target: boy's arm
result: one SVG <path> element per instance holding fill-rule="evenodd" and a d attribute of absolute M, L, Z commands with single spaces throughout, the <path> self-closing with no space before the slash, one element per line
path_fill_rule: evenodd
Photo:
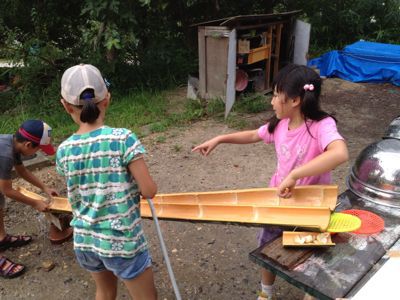
<path fill-rule="evenodd" d="M 15 165 L 14 167 L 19 176 L 20 176 L 25 180 L 37 187 L 39 188 L 51 197 L 52 196 L 57 196 L 58 192 L 48 187 L 31 172 L 22 164 L 18 165 Z"/>
<path fill-rule="evenodd" d="M 35 200 L 31 198 L 24 195 L 12 187 L 12 179 L 8 180 L 0 179 L 0 191 L 7 197 L 13 199 L 17 201 L 31 206 L 41 212 L 47 211 L 49 205 L 42 201 Z"/>

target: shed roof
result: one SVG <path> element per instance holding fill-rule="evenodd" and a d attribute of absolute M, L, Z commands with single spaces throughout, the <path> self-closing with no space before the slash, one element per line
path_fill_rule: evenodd
<path fill-rule="evenodd" d="M 238 26 L 260 24 L 260 23 L 269 22 L 284 21 L 289 19 L 294 16 L 299 14 L 303 11 L 299 10 L 293 11 L 280 13 L 268 14 L 243 15 L 230 17 L 214 20 L 207 21 L 191 25 L 192 27 L 197 26 L 225 26 L 231 28 Z"/>

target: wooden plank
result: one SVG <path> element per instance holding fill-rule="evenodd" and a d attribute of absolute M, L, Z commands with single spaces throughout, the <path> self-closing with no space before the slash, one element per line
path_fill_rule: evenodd
<path fill-rule="evenodd" d="M 223 37 L 228 38 L 230 34 L 231 30 L 226 27 L 218 27 L 208 26 L 203 29 L 205 29 L 205 33 L 204 33 L 206 37 L 223 38 Z"/>
<path fill-rule="evenodd" d="M 248 60 L 248 64 L 252 64 L 259 61 L 267 59 L 270 55 L 270 45 L 263 45 L 263 46 L 256 48 L 251 49 L 249 53 Z"/>
<path fill-rule="evenodd" d="M 278 24 L 280 25 L 276 25 L 275 43 L 274 52 L 274 68 L 273 73 L 275 77 L 279 69 L 280 50 L 281 40 L 281 36 L 283 24 Z"/>
<path fill-rule="evenodd" d="M 248 25 L 240 26 L 242 25 L 236 26 L 235 25 L 236 30 L 250 30 L 254 29 L 265 28 L 266 31 L 268 28 L 268 26 L 272 26 L 276 24 L 285 24 L 289 23 L 289 20 L 285 20 L 285 21 L 274 22 L 270 22 L 257 25 Z"/>
<path fill-rule="evenodd" d="M 309 248 L 296 249 L 283 247 L 282 242 L 282 237 L 280 237 L 266 244 L 264 248 L 261 251 L 261 253 L 282 267 L 286 269 L 291 270 L 309 258 L 313 254 L 313 249 Z"/>
<path fill-rule="evenodd" d="M 265 74 L 265 89 L 270 89 L 271 87 L 271 72 L 272 46 L 272 32 L 273 26 L 269 26 L 267 32 L 265 32 L 265 38 L 266 44 L 270 45 L 269 50 L 269 55 L 266 61 L 264 76 Z"/>

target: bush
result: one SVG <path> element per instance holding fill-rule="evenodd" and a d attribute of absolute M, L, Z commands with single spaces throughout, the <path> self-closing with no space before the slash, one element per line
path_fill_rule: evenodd
<path fill-rule="evenodd" d="M 311 29 L 310 52 L 318 55 L 328 50 L 335 49 L 342 49 L 345 45 L 350 44 L 362 39 L 370 41 L 399 44 L 400 38 L 398 27 L 400 23 L 400 4 L 398 0 L 342 0 L 338 1 L 324 0 L 317 1 L 297 0 L 282 1 L 279 10 L 288 10 L 301 9 L 303 12 L 302 18 L 311 24 Z"/>
<path fill-rule="evenodd" d="M 237 15 L 264 13 L 272 13 L 273 7 L 278 11 L 303 10 L 303 18 L 312 24 L 311 43 L 311 52 L 318 52 L 340 48 L 359 39 L 391 43 L 400 43 L 398 28 L 400 21 L 400 12 L 398 0 L 342 0 L 338 1 L 324 0 L 319 1 L 293 0 L 204 1 L 197 0 L 185 1 L 115 0 L 72 0 L 68 1 L 54 0 L 41 1 L 3 0 L 0 4 L 0 57 L 16 63 L 23 63 L 24 67 L 14 68 L 7 74 L 19 80 L 11 97 L 5 101 L 7 107 L 12 107 L 9 99 L 16 104 L 40 103 L 40 109 L 51 111 L 56 100 L 58 106 L 59 90 L 59 81 L 62 73 L 66 68 L 79 63 L 90 63 L 96 65 L 111 83 L 113 91 L 122 93 L 134 89 L 161 89 L 186 82 L 187 74 L 197 72 L 197 28 L 190 26 L 195 23 Z"/>

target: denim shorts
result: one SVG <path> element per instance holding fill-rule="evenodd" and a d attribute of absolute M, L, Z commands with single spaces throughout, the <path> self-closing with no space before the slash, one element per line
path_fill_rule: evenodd
<path fill-rule="evenodd" d="M 152 260 L 150 255 L 147 250 L 142 252 L 131 258 L 117 257 L 103 257 L 93 252 L 75 250 L 75 254 L 77 259 L 80 266 L 87 270 L 91 272 L 100 272 L 106 270 L 113 272 L 114 275 L 124 280 L 129 280 L 134 278 L 143 273 L 146 269 L 152 265 Z"/>

